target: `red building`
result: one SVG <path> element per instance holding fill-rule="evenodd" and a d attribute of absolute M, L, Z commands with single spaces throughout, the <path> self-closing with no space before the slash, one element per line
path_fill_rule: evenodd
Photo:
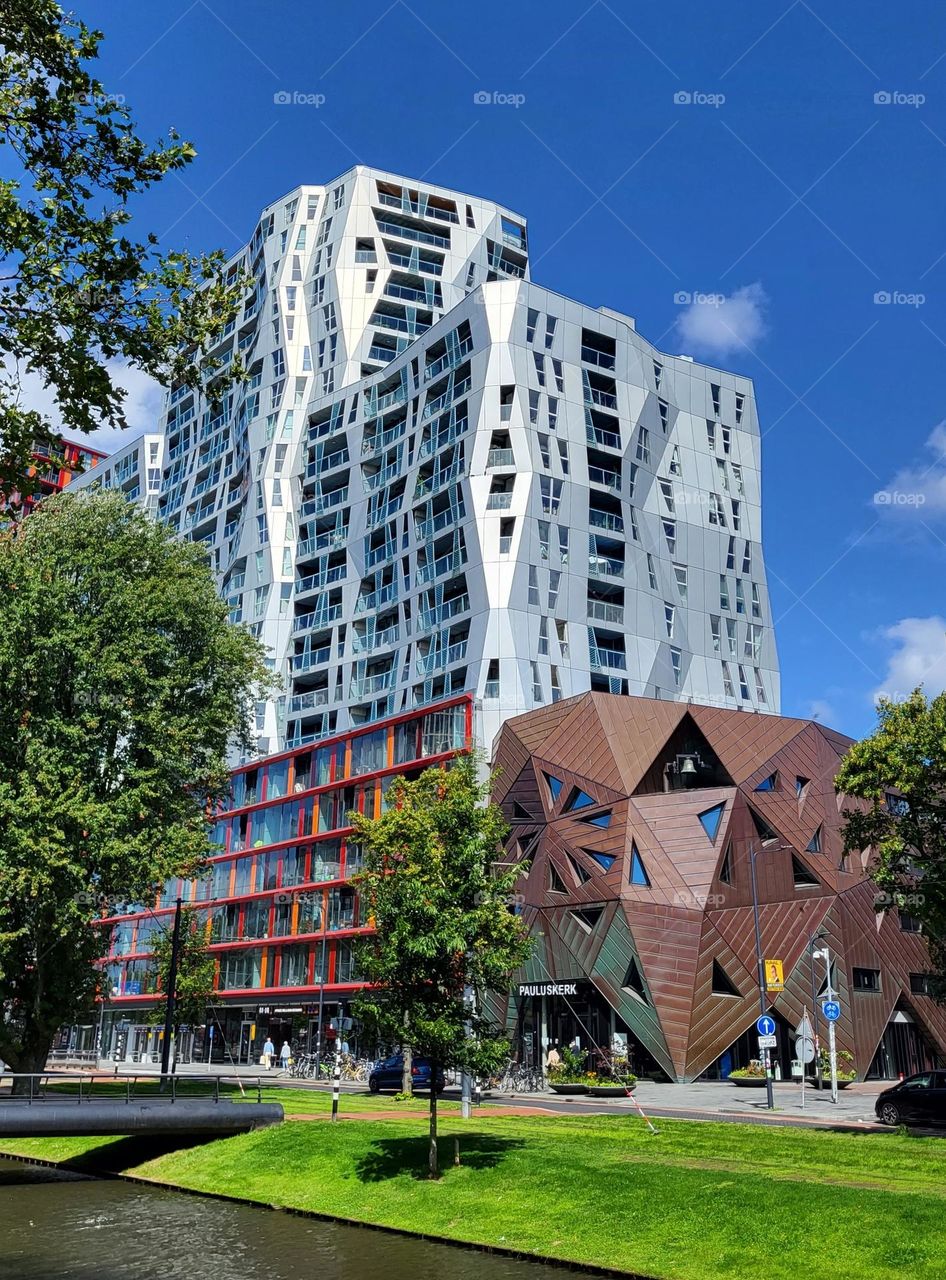
<path fill-rule="evenodd" d="M 22 514 L 27 514 L 45 497 L 62 491 L 72 479 L 96 466 L 108 456 L 105 452 L 94 449 L 87 445 L 63 439 L 55 446 L 37 442 L 33 445 L 33 464 L 28 469 L 22 492 L 12 494 L 6 503 L 0 501 L 0 507 L 22 503 Z"/>
<path fill-rule="evenodd" d="M 177 897 L 198 910 L 216 963 L 215 1000 L 205 1025 L 182 1035 L 181 1056 L 186 1060 L 257 1061 L 267 1036 L 314 1049 L 321 1026 L 323 1048 L 347 1031 L 346 1002 L 358 988 L 351 940 L 367 931 L 351 879 L 361 865 L 361 849 L 351 841 L 347 814 L 354 810 L 377 817 L 395 776 L 411 776 L 472 746 L 472 700 L 467 694 L 298 749 L 263 759 L 234 771 L 232 801 L 217 817 L 212 837 L 217 848 L 204 879 L 169 881 L 156 901 L 111 919 L 107 965 L 108 997 L 101 1014 L 102 1054 L 139 1062 L 160 1054 L 160 1028 L 145 1023 L 144 1012 L 155 1003 L 156 981 L 152 939 L 156 931 L 170 926 Z M 94 1050 L 96 1025 L 71 1030 L 72 1051 Z"/>

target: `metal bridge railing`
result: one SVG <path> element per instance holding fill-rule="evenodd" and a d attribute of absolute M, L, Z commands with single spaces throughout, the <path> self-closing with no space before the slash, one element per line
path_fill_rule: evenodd
<path fill-rule="evenodd" d="M 262 1078 L 192 1075 L 174 1073 L 163 1077 L 152 1074 L 123 1074 L 100 1072 L 66 1072 L 16 1073 L 7 1071 L 0 1075 L 0 1100 L 20 1102 L 29 1105 L 34 1103 L 75 1101 L 77 1105 L 92 1101 L 115 1101 L 128 1103 L 148 1100 L 171 1104 L 193 1100 L 225 1101 L 236 1091 L 245 1099 L 248 1090 L 255 1090 L 257 1104 L 262 1101 Z M 15 1081 L 29 1081 L 26 1089 L 15 1092 Z M 226 1087 L 221 1095 L 221 1083 Z"/>

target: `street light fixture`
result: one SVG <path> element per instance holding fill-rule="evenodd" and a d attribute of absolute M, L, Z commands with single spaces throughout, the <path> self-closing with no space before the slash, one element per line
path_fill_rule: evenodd
<path fill-rule="evenodd" d="M 767 996 L 764 966 L 755 862 L 757 857 L 764 852 L 772 853 L 782 851 L 791 850 L 792 846 L 785 844 L 770 847 L 762 846 L 757 849 L 750 840 L 749 849 L 753 911 L 757 967 L 757 978 L 759 993 L 760 1016 L 767 1017 Z M 774 1096 L 769 1048 L 764 1049 L 764 1059 L 766 1078 L 766 1087 L 767 1109 L 774 1110 Z"/>
<path fill-rule="evenodd" d="M 828 1019 L 828 1033 L 831 1091 L 831 1102 L 837 1104 L 838 1098 L 836 1034 L 834 1019 Z M 824 947 L 813 952 L 813 959 L 823 959 L 826 967 L 826 999 L 833 1002 L 835 998 L 831 975 L 831 959 L 830 950 L 826 941 Z M 821 1070 L 819 1062 L 817 1068 L 819 1075 Z"/>

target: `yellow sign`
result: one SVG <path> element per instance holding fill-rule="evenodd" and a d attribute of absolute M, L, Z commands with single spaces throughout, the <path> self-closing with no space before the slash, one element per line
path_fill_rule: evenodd
<path fill-rule="evenodd" d="M 764 963 L 766 983 L 766 989 L 770 992 L 781 992 L 784 988 L 784 982 L 783 963 L 781 959 L 766 959 Z"/>

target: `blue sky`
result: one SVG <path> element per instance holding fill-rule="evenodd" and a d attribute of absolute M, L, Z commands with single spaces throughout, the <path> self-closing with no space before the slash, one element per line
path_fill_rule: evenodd
<path fill-rule="evenodd" d="M 126 96 L 146 137 L 173 126 L 197 144 L 199 160 L 138 202 L 142 230 L 153 228 L 167 246 L 234 249 L 252 233 L 258 208 L 300 182 L 324 182 L 360 161 L 501 200 L 528 216 L 534 279 L 566 294 L 633 314 L 642 333 L 668 351 L 685 351 L 754 377 L 762 426 L 766 558 L 783 675 L 783 713 L 818 717 L 854 735 L 870 728 L 876 689 L 901 697 L 922 678 L 930 691 L 946 687 L 946 606 L 942 599 L 946 535 L 946 436 L 943 388 L 946 365 L 946 9 L 931 4 L 784 0 L 772 4 L 556 0 L 446 4 L 422 0 L 367 0 L 345 5 L 282 0 L 175 0 L 133 5 L 75 0 L 80 15 L 106 32 L 100 71 L 108 89 Z M 322 99 L 281 106 L 274 98 L 286 92 Z M 723 304 L 680 302 L 680 295 L 723 296 Z"/>

